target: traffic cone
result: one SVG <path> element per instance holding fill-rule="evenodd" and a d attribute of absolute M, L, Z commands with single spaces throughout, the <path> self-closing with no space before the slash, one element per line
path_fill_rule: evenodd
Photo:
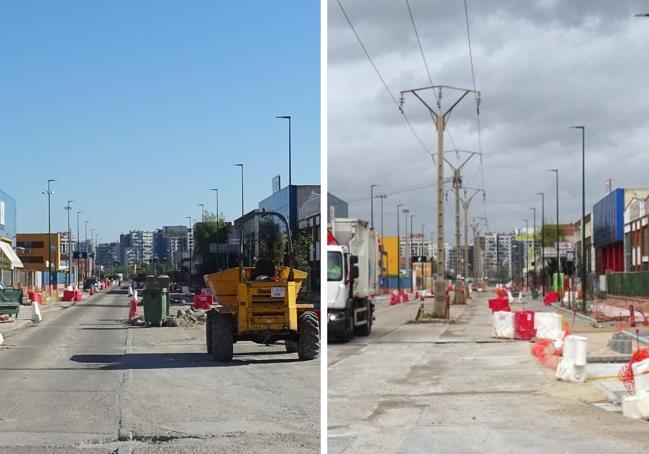
<path fill-rule="evenodd" d="M 92 284 L 89 288 L 89 296 L 93 296 L 94 294 L 94 287 Z"/>
<path fill-rule="evenodd" d="M 32 320 L 34 323 L 38 323 L 42 320 L 42 316 L 40 311 L 39 304 L 36 300 L 32 304 Z"/>
<path fill-rule="evenodd" d="M 137 306 L 137 297 L 133 296 L 130 302 L 129 320 L 130 319 L 136 318 L 140 317 Z"/>

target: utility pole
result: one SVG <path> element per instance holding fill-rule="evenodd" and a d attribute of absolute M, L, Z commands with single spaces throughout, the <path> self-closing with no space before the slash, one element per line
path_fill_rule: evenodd
<path fill-rule="evenodd" d="M 464 199 L 461 200 L 464 214 L 464 252 L 463 256 L 464 262 L 464 273 L 465 279 L 468 275 L 469 250 L 468 241 L 468 226 L 469 222 L 468 217 L 468 212 L 470 204 L 472 200 L 477 194 L 481 192 L 485 198 L 485 193 L 483 189 L 469 188 L 464 187 Z M 467 189 L 474 192 L 470 197 L 467 197 Z"/>
<path fill-rule="evenodd" d="M 281 119 L 287 119 L 288 121 L 288 167 L 289 172 L 288 173 L 289 187 L 291 186 L 292 182 L 292 177 L 291 150 L 291 122 L 292 116 L 288 115 L 283 115 L 285 116 L 277 116 L 274 118 Z"/>
<path fill-rule="evenodd" d="M 472 93 L 476 94 L 476 106 L 479 113 L 480 97 L 480 92 L 473 90 L 441 85 L 437 86 L 431 86 L 401 91 L 400 109 L 403 113 L 404 94 L 409 93 L 416 97 L 426 108 L 434 121 L 437 132 L 437 155 L 436 159 L 437 169 L 437 258 L 438 277 L 435 286 L 435 302 L 433 313 L 434 317 L 443 318 L 447 316 L 447 305 L 445 293 L 444 250 L 444 133 L 449 115 L 453 110 L 468 94 Z M 443 90 L 460 93 L 447 110 L 442 110 L 441 102 Z M 426 101 L 422 97 L 423 93 L 432 89 L 436 99 L 438 112 Z"/>
<path fill-rule="evenodd" d="M 205 222 L 205 205 L 202 203 L 200 203 L 196 205 L 201 207 L 201 222 Z"/>
<path fill-rule="evenodd" d="M 71 258 L 72 256 L 71 239 L 70 216 L 71 204 L 74 200 L 68 200 L 65 209 L 67 212 L 67 230 L 68 234 L 67 249 L 67 259 L 68 271 L 67 275 L 66 286 L 69 286 L 71 281 Z"/>
<path fill-rule="evenodd" d="M 421 229 L 421 251 L 419 255 L 425 257 L 426 255 L 424 252 L 424 230 L 425 224 L 422 224 Z M 425 290 L 425 266 L 426 262 L 420 262 L 421 264 L 422 286 L 421 284 L 422 292 L 424 288 Z"/>
<path fill-rule="evenodd" d="M 482 280 L 483 273 L 483 269 L 481 257 L 481 247 L 479 237 L 479 233 L 478 229 L 480 225 L 484 225 L 488 228 L 486 222 L 486 218 L 482 217 L 473 217 L 471 227 L 472 228 L 474 240 L 474 268 L 473 277 L 479 284 Z"/>
<path fill-rule="evenodd" d="M 585 166 L 585 126 L 574 126 L 571 128 L 581 129 L 582 135 L 582 208 L 581 231 L 581 270 L 582 298 L 582 311 L 586 313 L 586 300 L 587 284 L 585 244 Z"/>
<path fill-rule="evenodd" d="M 468 157 L 462 161 L 458 166 L 454 164 L 444 156 L 444 159 L 453 170 L 452 183 L 455 195 L 456 228 L 456 249 L 455 272 L 456 277 L 459 273 L 460 275 L 462 256 L 461 247 L 461 231 L 460 208 L 460 190 L 462 187 L 462 183 L 461 170 L 470 160 L 473 156 L 480 153 L 463 150 L 450 150 L 445 153 L 455 152 L 459 156 L 460 152 L 468 154 Z"/>
<path fill-rule="evenodd" d="M 94 233 L 95 229 L 93 228 L 91 229 L 90 246 L 90 251 L 91 251 L 88 255 L 88 262 L 89 266 L 88 267 L 90 272 L 89 275 L 92 276 L 94 275 L 94 259 L 91 258 L 90 253 L 94 253 Z"/>
<path fill-rule="evenodd" d="M 400 220 L 399 216 L 400 214 L 399 209 L 405 204 L 396 204 L 397 222 L 397 249 L 398 253 L 397 258 L 397 289 L 399 294 L 401 289 L 400 276 L 400 261 L 401 255 L 400 246 L 401 242 L 400 235 Z"/>
<path fill-rule="evenodd" d="M 544 277 L 542 280 L 542 285 L 543 297 L 546 293 L 546 282 L 547 278 L 545 270 L 545 229 L 544 206 L 544 192 L 540 192 L 536 194 L 541 196 L 542 207 L 541 214 L 541 243 L 542 269 L 544 273 Z"/>
<path fill-rule="evenodd" d="M 371 197 L 370 195 L 371 208 L 370 223 L 370 227 L 373 231 L 374 229 L 374 220 L 373 201 L 374 197 L 373 192 L 374 188 L 378 186 L 379 185 L 374 184 L 370 184 L 370 189 Z"/>

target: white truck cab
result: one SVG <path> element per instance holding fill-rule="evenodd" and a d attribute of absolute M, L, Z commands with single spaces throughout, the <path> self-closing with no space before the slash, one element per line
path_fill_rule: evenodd
<path fill-rule="evenodd" d="M 366 220 L 346 219 L 335 219 L 331 225 L 327 248 L 327 257 L 328 277 L 327 286 L 328 332 L 330 336 L 339 338 L 344 341 L 350 341 L 355 335 L 366 336 L 371 333 L 374 316 L 374 305 L 372 299 L 376 292 L 378 281 L 378 244 L 375 232 L 368 228 Z"/>

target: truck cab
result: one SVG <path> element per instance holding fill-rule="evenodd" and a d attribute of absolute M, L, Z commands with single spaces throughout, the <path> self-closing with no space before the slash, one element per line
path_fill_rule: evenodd
<path fill-rule="evenodd" d="M 364 220 L 339 218 L 334 220 L 328 233 L 327 256 L 327 286 L 328 332 L 331 338 L 337 338 L 345 342 L 350 341 L 355 335 L 366 336 L 371 332 L 374 316 L 374 304 L 372 298 L 375 294 L 377 285 L 378 247 L 376 235 Z"/>

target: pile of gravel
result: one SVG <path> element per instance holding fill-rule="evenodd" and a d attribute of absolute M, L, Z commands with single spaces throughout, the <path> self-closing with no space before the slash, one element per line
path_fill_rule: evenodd
<path fill-rule="evenodd" d="M 176 314 L 175 320 L 178 326 L 183 327 L 189 327 L 197 325 L 202 325 L 206 323 L 206 310 L 189 308 L 186 310 L 178 310 Z"/>

